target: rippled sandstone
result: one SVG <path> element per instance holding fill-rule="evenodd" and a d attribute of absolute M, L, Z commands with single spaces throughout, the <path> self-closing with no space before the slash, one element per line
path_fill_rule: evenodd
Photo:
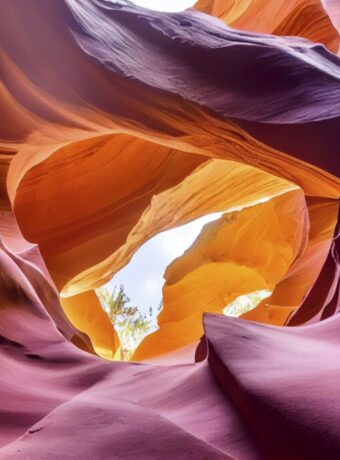
<path fill-rule="evenodd" d="M 2 376 L 0 383 L 0 456 L 4 459 L 119 458 L 330 459 L 338 459 L 340 426 L 337 382 L 340 374 L 338 328 L 339 290 L 339 229 L 338 225 L 340 96 L 339 30 L 340 9 L 336 1 L 305 0 L 199 0 L 194 8 L 181 13 L 160 13 L 142 9 L 126 1 L 54 0 L 2 0 L 0 4 L 0 237 L 0 360 Z M 206 226 L 192 246 L 165 270 L 164 307 L 159 319 L 160 329 L 142 342 L 130 363 L 112 362 L 97 355 L 114 356 L 120 343 L 93 290 L 107 282 L 147 240 L 160 232 L 213 212 L 223 212 L 222 218 Z M 238 296 L 261 289 L 268 289 L 273 293 L 239 320 L 217 314 Z"/>

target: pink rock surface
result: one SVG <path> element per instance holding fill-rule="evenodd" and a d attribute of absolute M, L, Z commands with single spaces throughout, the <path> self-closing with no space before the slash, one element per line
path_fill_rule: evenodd
<path fill-rule="evenodd" d="M 197 459 L 280 460 L 338 460 L 340 456 L 340 402 L 339 229 L 329 224 L 315 218 L 316 237 L 307 258 L 288 275 L 298 280 L 304 267 L 317 260 L 320 269 L 300 305 L 290 305 L 293 312 L 284 328 L 206 313 L 204 317 L 204 334 L 195 352 L 195 345 L 147 362 L 112 362 L 96 355 L 90 338 L 71 323 L 61 306 L 59 290 L 79 275 L 70 299 L 83 299 L 94 293 L 81 286 L 95 287 L 112 274 L 104 264 L 113 251 L 111 239 L 116 231 L 115 251 L 124 243 L 156 195 L 179 186 L 196 168 L 216 159 L 248 164 L 299 186 L 309 200 L 323 200 L 336 210 L 339 187 L 340 59 L 323 46 L 298 37 L 284 37 L 234 30 L 217 19 L 193 10 L 177 14 L 153 13 L 122 0 L 0 0 L 0 14 L 0 208 L 0 459 L 9 460 Z M 105 169 L 111 147 L 124 152 L 134 145 L 121 162 L 135 187 L 109 198 L 105 206 L 96 201 L 96 155 L 101 152 L 102 183 L 111 180 Z M 339 26 L 339 8 L 334 0 L 324 2 L 334 26 Z M 46 187 L 55 199 L 42 199 L 39 186 L 47 176 Z M 124 189 L 124 176 L 115 162 L 111 172 Z M 62 195 L 61 178 L 70 181 L 69 194 Z M 301 254 L 307 246 L 308 230 L 301 234 Z M 63 211 L 65 196 L 72 201 L 66 220 Z M 109 194 L 104 186 L 100 194 L 103 201 Z M 308 211 L 303 197 L 302 221 Z M 96 323 L 99 336 L 105 321 Z M 61 211 L 53 213 L 57 200 Z M 27 242 L 22 234 L 35 236 Z M 142 177 L 150 164 L 149 176 Z M 98 266 L 98 277 L 91 269 Z M 92 160 L 81 170 L 89 156 Z M 91 321 L 91 304 L 87 311 Z"/>
<path fill-rule="evenodd" d="M 199 363 L 171 365 L 109 362 L 77 349 L 60 334 L 35 292 L 47 293 L 52 288 L 43 276 L 37 281 L 28 268 L 35 265 L 22 257 L 20 261 L 2 248 L 1 257 L 2 320 L 1 325 L 1 459 L 56 459 L 81 457 L 85 459 L 128 458 L 239 459 L 337 459 L 340 446 L 340 428 L 338 380 L 340 375 L 339 315 L 313 325 L 293 328 L 282 328 L 214 315 L 205 316 L 205 331 L 208 357 Z"/>

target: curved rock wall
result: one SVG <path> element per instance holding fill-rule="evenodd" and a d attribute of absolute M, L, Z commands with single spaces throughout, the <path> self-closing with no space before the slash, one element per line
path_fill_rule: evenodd
<path fill-rule="evenodd" d="M 194 8 L 181 13 L 159 13 L 140 8 L 125 0 L 1 0 L 0 5 L 0 301 L 0 457 L 4 459 L 108 459 L 112 458 L 338 460 L 340 447 L 338 310 L 339 306 L 339 144 L 340 114 L 339 7 L 335 1 L 299 0 L 199 0 Z M 141 343 L 130 363 L 112 362 L 120 343 L 94 292 L 124 266 L 143 243 L 158 233 L 212 212 L 223 212 L 222 218 L 206 226 L 192 246 L 165 270 L 164 307 L 159 319 L 160 329 Z M 273 293 L 239 320 L 217 314 L 238 296 L 265 288 Z"/>

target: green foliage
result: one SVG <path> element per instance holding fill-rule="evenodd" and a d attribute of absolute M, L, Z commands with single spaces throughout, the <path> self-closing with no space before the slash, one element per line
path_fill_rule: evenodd
<path fill-rule="evenodd" d="M 124 291 L 124 287 L 121 285 L 118 292 L 116 286 L 111 293 L 105 288 L 101 288 L 97 290 L 97 294 L 105 311 L 106 311 L 113 325 L 116 323 L 116 318 L 120 316 L 125 316 L 130 317 L 134 315 L 137 311 L 136 307 L 132 308 L 127 305 L 130 301 L 130 300 Z"/>
<path fill-rule="evenodd" d="M 223 309 L 223 313 L 227 316 L 231 316 L 238 317 L 247 312 L 253 309 L 264 299 L 270 296 L 271 292 L 267 290 L 254 291 L 254 292 L 239 296 L 232 302 Z"/>
<path fill-rule="evenodd" d="M 117 291 L 116 286 L 111 293 L 105 288 L 101 288 L 96 291 L 103 308 L 105 310 L 119 337 L 121 345 L 121 360 L 128 360 L 144 337 L 156 329 L 153 316 L 153 308 L 149 307 L 149 316 L 142 315 L 137 306 L 136 308 L 128 305 L 130 301 L 124 290 L 124 286 L 122 284 Z"/>

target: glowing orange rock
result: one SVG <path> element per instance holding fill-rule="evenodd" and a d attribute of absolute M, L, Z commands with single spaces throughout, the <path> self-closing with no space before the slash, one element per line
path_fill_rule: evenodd
<path fill-rule="evenodd" d="M 192 247 L 168 267 L 164 276 L 166 281 L 163 290 L 164 308 L 159 317 L 160 331 L 146 338 L 137 351 L 135 357 L 139 359 L 148 358 L 152 354 L 162 353 L 198 340 L 203 332 L 200 321 L 203 311 L 218 313 L 238 296 L 264 289 L 272 291 L 278 282 L 282 280 L 292 263 L 300 258 L 304 252 L 307 242 L 309 227 L 309 220 L 302 191 L 298 190 L 280 196 L 264 203 L 246 208 L 241 211 L 225 214 L 218 220 L 206 225 Z M 170 329 L 173 342 L 169 341 Z"/>
<path fill-rule="evenodd" d="M 83 294 L 101 285 L 126 263 L 145 240 L 158 232 L 212 211 L 255 203 L 267 196 L 273 197 L 298 187 L 307 195 L 338 199 L 339 183 L 331 160 L 336 150 L 337 122 L 338 118 L 336 65 L 328 54 L 296 39 L 274 38 L 233 31 L 214 21 L 208 22 L 203 36 L 196 26 L 205 16 L 188 12 L 181 15 L 192 27 L 183 28 L 167 23 L 169 17 L 141 11 L 136 15 L 133 6 L 123 7 L 128 19 L 122 28 L 120 8 L 113 6 L 110 14 L 97 3 L 36 0 L 35 9 L 28 0 L 18 8 L 15 2 L 4 1 L 0 7 L 1 17 L 5 17 L 0 32 L 1 50 L 0 68 L 2 76 L 0 98 L 3 109 L 0 127 L 1 166 L 10 201 L 6 200 L 7 211 L 13 209 L 24 238 L 39 246 L 50 273 L 73 313 L 82 311 L 80 300 Z M 313 2 L 243 2 L 212 2 L 205 2 L 204 10 L 222 17 L 226 13 L 235 27 L 274 32 L 277 27 L 299 35 L 302 23 L 316 40 L 321 35 L 324 43 L 335 42 L 334 29 L 322 11 Z M 158 71 L 151 76 L 142 63 L 152 59 L 156 44 L 148 33 L 157 35 Z M 99 333 L 91 322 L 74 316 L 74 320 L 98 341 Z M 139 57 L 141 20 L 149 32 L 143 36 L 143 61 Z M 99 304 L 85 301 L 86 313 L 95 314 Z M 209 50 L 209 66 L 202 59 L 194 60 L 205 49 Z M 15 40 L 9 40 L 14 23 L 20 31 Z M 221 60 L 231 63 L 226 74 L 221 73 Z M 254 87 L 247 70 L 252 69 L 258 80 Z M 112 352 L 112 332 L 108 332 L 106 345 Z M 235 59 L 235 47 L 246 56 L 244 60 Z M 89 36 L 98 44 L 97 52 L 92 52 Z M 272 79 L 273 61 L 285 66 L 276 70 Z M 121 47 L 112 46 L 111 39 L 121 41 Z M 289 76 L 298 73 L 299 79 L 292 83 Z M 114 67 L 109 57 L 113 55 L 119 68 Z M 189 194 L 200 198 L 185 202 Z M 278 59 L 268 59 L 269 49 Z M 173 59 L 178 51 L 184 59 Z M 236 177 L 250 187 L 237 184 Z M 267 20 L 259 11 L 270 13 Z M 222 169 L 227 177 L 224 187 Z M 208 45 L 202 47 L 202 36 Z M 262 169 L 257 174 L 251 167 Z M 229 166 L 234 172 L 227 176 Z M 76 29 L 86 32 L 73 34 Z"/>
<path fill-rule="evenodd" d="M 5 460 L 52 459 L 83 458 L 166 458 L 338 460 L 340 448 L 339 389 L 340 229 L 336 226 L 339 194 L 338 166 L 340 113 L 340 67 L 338 58 L 327 50 L 338 51 L 339 8 L 336 1 L 290 0 L 200 0 L 196 8 L 219 17 L 229 25 L 192 10 L 177 14 L 164 14 L 140 9 L 129 2 L 95 0 L 0 0 L 0 302 L 0 409 L 0 458 Z M 135 354 L 135 359 L 158 358 L 158 363 L 111 363 L 119 344 L 113 329 L 94 292 L 131 258 L 142 243 L 159 232 L 216 210 L 224 216 L 206 227 L 191 248 L 167 268 L 160 330 L 149 336 Z M 240 295 L 259 290 L 271 290 L 273 294 L 241 319 L 206 314 L 202 324 L 203 311 L 218 311 Z M 189 351 L 204 332 L 196 354 L 199 363 L 187 362 Z M 168 351 L 167 365 L 158 365 Z M 178 349 L 181 363 L 174 366 Z"/>
<path fill-rule="evenodd" d="M 258 0 L 200 0 L 195 4 L 195 8 L 206 13 L 219 17 L 228 25 L 237 29 L 261 33 L 269 33 L 277 35 L 296 36 L 300 36 L 317 43 L 322 43 L 334 52 L 338 51 L 340 39 L 337 29 L 335 28 L 320 1 L 316 0 L 278 0 L 274 1 Z M 328 10 L 332 11 L 331 5 Z"/>
<path fill-rule="evenodd" d="M 338 214 L 338 202 L 335 200 L 326 200 L 313 197 L 307 199 L 310 228 L 308 235 L 308 242 L 304 253 L 292 263 L 284 278 L 277 284 L 271 296 L 260 303 L 254 310 L 250 311 L 242 316 L 245 319 L 274 324 L 281 325 L 285 324 L 289 318 L 300 306 L 316 280 L 328 255 L 332 242 L 333 236 Z"/>

